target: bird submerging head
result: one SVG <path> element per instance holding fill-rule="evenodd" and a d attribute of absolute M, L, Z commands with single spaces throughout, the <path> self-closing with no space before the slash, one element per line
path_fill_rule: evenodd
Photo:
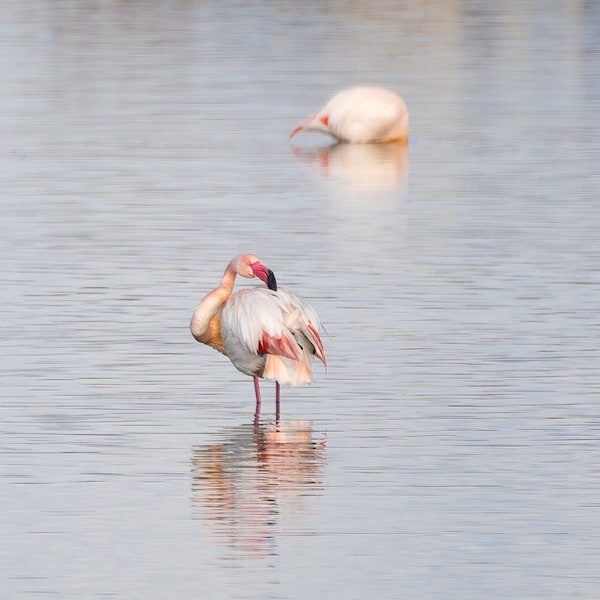
<path fill-rule="evenodd" d="M 353 143 L 375 143 L 408 142 L 408 110 L 402 98 L 395 93 L 384 88 L 367 86 L 358 86 L 341 91 L 316 113 L 309 116 L 292 131 L 290 138 L 303 131 L 320 131 L 330 134 L 339 141 Z"/>
<path fill-rule="evenodd" d="M 293 386 L 310 382 L 312 378 L 312 360 L 317 357 L 326 367 L 326 358 L 319 332 L 320 321 L 314 310 L 292 293 L 278 288 L 274 273 L 251 254 L 243 254 L 232 259 L 225 271 L 220 284 L 203 298 L 195 309 L 190 325 L 193 338 L 214 348 L 227 356 L 239 371 L 253 377 L 256 400 L 256 419 L 260 414 L 261 396 L 258 378 L 276 381 L 276 417 L 280 415 L 280 385 Z M 237 275 L 247 278 L 258 278 L 266 285 L 241 289 L 233 293 L 234 284 Z"/>

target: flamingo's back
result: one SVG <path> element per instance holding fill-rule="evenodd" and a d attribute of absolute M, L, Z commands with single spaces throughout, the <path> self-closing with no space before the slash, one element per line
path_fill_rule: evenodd
<path fill-rule="evenodd" d="M 242 289 L 233 294 L 223 309 L 221 317 L 221 334 L 226 352 L 236 368 L 247 375 L 258 375 L 269 380 L 275 380 L 283 385 L 292 386 L 310 382 L 312 375 L 311 363 L 315 356 L 326 364 L 323 348 L 318 331 L 319 321 L 314 310 L 293 294 L 281 289 L 276 292 L 262 287 Z"/>
<path fill-rule="evenodd" d="M 386 142 L 406 139 L 408 124 L 408 111 L 403 100 L 393 92 L 380 88 L 364 86 L 352 88 L 342 91 L 329 101 L 321 113 L 329 115 L 328 127 L 330 132 L 338 138 L 357 143 L 374 142 Z"/>

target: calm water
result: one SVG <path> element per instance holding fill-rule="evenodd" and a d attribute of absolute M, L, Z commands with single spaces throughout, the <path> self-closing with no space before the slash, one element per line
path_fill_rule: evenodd
<path fill-rule="evenodd" d="M 116 2 L 5 0 L 1 9 L 0 292 L 2 298 L 0 440 L 1 598 L 19 598 L 416 599 L 597 598 L 600 585 L 600 168 L 600 10 L 594 2 L 220 2 L 146 1 Z M 253 251 L 275 271 L 282 286 L 292 288 L 315 306 L 327 327 L 328 374 L 317 365 L 313 386 L 284 391 L 281 424 L 274 424 L 273 386 L 264 385 L 263 420 L 253 428 L 253 385 L 221 356 L 193 341 L 187 326 L 196 301 L 216 284 L 232 255 Z M 324 135 L 287 136 L 296 123 L 340 88 L 360 82 L 378 83 L 402 93 L 412 113 L 410 148 L 336 146 Z"/>

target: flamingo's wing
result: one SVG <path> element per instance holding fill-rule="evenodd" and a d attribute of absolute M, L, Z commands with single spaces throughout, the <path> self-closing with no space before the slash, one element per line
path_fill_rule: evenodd
<path fill-rule="evenodd" d="M 392 138 L 397 134 L 396 130 L 405 127 L 408 116 L 405 104 L 401 98 L 387 90 L 370 87 L 356 87 L 341 92 L 330 101 L 325 109 L 330 114 L 329 123 L 329 128 L 335 136 L 355 142 L 384 141 Z"/>
<path fill-rule="evenodd" d="M 323 345 L 319 333 L 320 321 L 314 309 L 308 304 L 304 302 L 294 294 L 285 290 L 280 289 L 278 293 L 286 308 L 284 316 L 284 322 L 302 349 L 306 351 L 309 355 L 315 355 L 326 366 L 327 364 Z"/>
<path fill-rule="evenodd" d="M 304 303 L 295 295 L 280 289 L 277 292 L 261 287 L 241 290 L 235 293 L 226 304 L 221 315 L 221 333 L 227 354 L 238 369 L 247 374 L 254 374 L 261 369 L 264 379 L 275 380 L 284 385 L 297 385 L 311 381 L 311 361 L 316 355 L 326 366 L 326 360 L 321 340 L 318 331 L 319 321 L 313 309 Z"/>
<path fill-rule="evenodd" d="M 223 310 L 221 320 L 221 331 L 224 339 L 242 346 L 245 350 L 254 354 L 270 354 L 279 355 L 294 360 L 300 360 L 301 352 L 292 333 L 285 324 L 284 319 L 286 308 L 280 297 L 279 292 L 274 292 L 266 288 L 256 287 L 241 290 L 232 295 Z"/>

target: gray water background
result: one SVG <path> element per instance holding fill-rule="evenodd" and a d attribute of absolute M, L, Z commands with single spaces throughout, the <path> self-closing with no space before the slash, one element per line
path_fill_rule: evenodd
<path fill-rule="evenodd" d="M 600 4 L 580 1 L 436 2 L 257 2 L 4 0 L 0 20 L 0 295 L 2 299 L 0 437 L 0 586 L 3 598 L 235 598 L 596 599 L 600 588 L 600 143 Z M 311 387 L 283 390 L 282 422 L 276 427 L 272 385 L 265 384 L 261 425 L 254 429 L 252 381 L 237 372 L 225 358 L 193 341 L 187 327 L 194 306 L 218 281 L 232 255 L 252 251 L 274 270 L 281 285 L 294 290 L 317 309 L 326 327 L 327 374 L 318 364 Z M 402 93 L 412 116 L 409 148 L 335 146 L 326 136 L 304 135 L 288 141 L 290 129 L 338 90 L 357 83 L 380 84 Z"/>

